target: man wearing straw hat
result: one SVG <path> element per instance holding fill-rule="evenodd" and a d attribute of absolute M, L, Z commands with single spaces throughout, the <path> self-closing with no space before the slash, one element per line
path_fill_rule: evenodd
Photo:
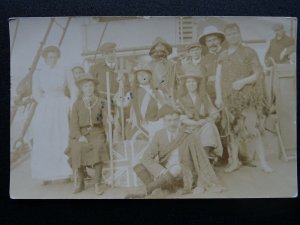
<path fill-rule="evenodd" d="M 201 75 L 205 77 L 206 77 L 206 88 L 208 93 L 210 97 L 214 102 L 215 98 L 215 79 L 217 63 L 217 58 L 218 60 L 219 55 L 223 50 L 222 43 L 224 42 L 225 38 L 224 34 L 218 30 L 215 26 L 207 26 L 204 30 L 203 34 L 200 36 L 198 40 L 200 44 L 207 47 L 208 51 L 208 52 L 203 58 L 201 61 L 200 70 Z"/>

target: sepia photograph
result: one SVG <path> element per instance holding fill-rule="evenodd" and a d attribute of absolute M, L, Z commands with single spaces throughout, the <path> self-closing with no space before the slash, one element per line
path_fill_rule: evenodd
<path fill-rule="evenodd" d="M 153 16 L 97 16 L 79 17 L 18 17 L 9 19 L 10 47 L 10 75 L 11 83 L 10 96 L 10 198 L 15 199 L 161 199 L 294 198 L 298 196 L 297 177 L 297 87 L 296 72 L 297 18 L 291 17 Z"/>

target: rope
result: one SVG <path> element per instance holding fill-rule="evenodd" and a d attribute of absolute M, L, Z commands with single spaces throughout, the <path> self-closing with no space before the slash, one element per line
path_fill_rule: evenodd
<path fill-rule="evenodd" d="M 17 18 L 16 20 L 17 22 L 15 30 L 12 41 L 11 43 L 12 43 L 10 48 L 11 50 L 11 56 L 12 54 L 15 43 L 17 34 L 18 26 L 19 28 L 20 18 Z"/>
<path fill-rule="evenodd" d="M 108 25 L 108 22 L 106 22 L 104 29 L 99 40 L 95 53 L 93 60 L 93 63 L 95 63 L 97 54 L 97 50 L 98 50 L 101 44 L 102 40 L 104 36 L 104 34 Z"/>

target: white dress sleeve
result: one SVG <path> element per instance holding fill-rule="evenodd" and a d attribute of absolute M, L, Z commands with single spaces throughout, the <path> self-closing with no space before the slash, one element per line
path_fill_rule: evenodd
<path fill-rule="evenodd" d="M 34 73 L 32 77 L 32 97 L 37 103 L 41 100 L 40 99 L 43 95 L 43 91 L 40 85 L 41 72 L 43 72 L 39 69 L 37 69 Z"/>

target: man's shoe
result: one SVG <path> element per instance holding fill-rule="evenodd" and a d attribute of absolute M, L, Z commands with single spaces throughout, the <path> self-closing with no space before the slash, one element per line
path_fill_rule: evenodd
<path fill-rule="evenodd" d="M 144 187 L 134 192 L 127 193 L 124 198 L 127 199 L 142 199 L 146 197 L 147 195 L 145 188 Z"/>

